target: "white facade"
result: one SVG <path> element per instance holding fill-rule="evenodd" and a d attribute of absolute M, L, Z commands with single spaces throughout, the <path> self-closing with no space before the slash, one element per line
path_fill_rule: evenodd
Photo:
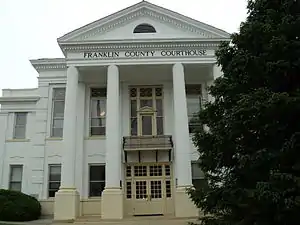
<path fill-rule="evenodd" d="M 127 216 L 160 214 L 181 217 L 197 215 L 197 211 L 185 192 L 185 188 L 191 186 L 193 182 L 203 178 L 195 170 L 192 174 L 191 163 L 199 157 L 192 143 L 189 128 L 189 116 L 199 107 L 200 100 L 212 100 L 204 88 L 212 83 L 215 78 L 221 75 L 220 69 L 215 65 L 216 61 L 214 53 L 220 41 L 229 41 L 229 34 L 223 31 L 144 1 L 71 32 L 58 39 L 58 43 L 65 55 L 64 59 L 45 59 L 31 60 L 32 65 L 38 72 L 38 89 L 5 89 L 0 100 L 0 188 L 19 189 L 23 192 L 35 196 L 41 201 L 44 214 L 53 214 L 56 220 L 72 220 L 83 215 L 100 215 L 104 218 L 122 218 Z M 155 32 L 149 33 L 134 33 L 135 28 L 141 24 L 151 25 Z"/>

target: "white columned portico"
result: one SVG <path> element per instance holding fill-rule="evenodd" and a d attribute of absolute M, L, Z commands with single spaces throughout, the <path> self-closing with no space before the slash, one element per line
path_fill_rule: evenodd
<path fill-rule="evenodd" d="M 192 185 L 191 169 L 190 146 L 191 145 L 190 141 L 188 123 L 188 118 L 186 97 L 184 67 L 181 63 L 178 63 L 173 66 L 173 85 L 174 107 L 174 128 L 175 138 L 174 142 L 175 146 L 175 155 L 176 175 L 177 183 L 175 201 L 175 213 L 176 217 L 183 217 L 196 216 L 198 215 L 198 211 L 196 207 L 190 199 L 186 192 L 186 188 L 191 187 Z"/>
<path fill-rule="evenodd" d="M 120 108 L 120 96 L 119 73 L 119 68 L 115 65 L 109 65 L 107 71 L 107 98 L 106 121 L 106 152 L 105 159 L 106 165 L 105 169 L 106 179 L 105 189 L 102 194 L 102 218 L 109 219 L 119 219 L 123 218 L 123 194 L 122 190 L 120 186 L 121 174 L 121 141 L 122 139 L 120 135 L 120 116 L 119 112 Z"/>
<path fill-rule="evenodd" d="M 67 78 L 66 91 L 64 117 L 63 140 L 63 148 L 61 168 L 61 183 L 60 190 L 56 194 L 55 198 L 54 213 L 54 220 L 68 220 L 73 221 L 79 214 L 79 195 L 76 189 L 75 184 L 75 169 L 76 147 L 76 117 L 77 104 L 78 78 L 79 76 L 77 68 L 73 66 L 69 66 L 67 70 Z"/>

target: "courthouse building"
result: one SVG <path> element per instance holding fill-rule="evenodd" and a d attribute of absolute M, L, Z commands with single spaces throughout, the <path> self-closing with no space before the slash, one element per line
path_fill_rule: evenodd
<path fill-rule="evenodd" d="M 201 109 L 203 102 L 212 100 L 206 89 L 217 77 L 221 76 L 221 70 L 216 64 L 215 51 L 221 41 L 229 41 L 230 35 L 224 31 L 148 2 L 143 1 L 77 29 L 59 38 L 57 42 L 65 57 L 36 59 L 30 61 L 38 74 L 38 87 L 33 89 L 4 89 L 0 102 L 0 188 L 18 190 L 35 197 L 41 202 L 43 214 L 48 215 L 52 214 L 56 220 L 72 220 L 84 215 L 98 215 L 107 219 L 118 219 L 140 215 L 158 215 L 180 217 L 198 216 L 198 211 L 186 193 L 186 187 L 193 185 L 205 185 L 203 175 L 194 162 L 198 159 L 198 153 L 192 142 L 192 130 L 197 124 L 192 121 L 193 114 Z"/>

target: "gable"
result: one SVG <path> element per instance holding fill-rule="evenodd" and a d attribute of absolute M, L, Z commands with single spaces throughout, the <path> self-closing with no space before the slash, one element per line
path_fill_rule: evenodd
<path fill-rule="evenodd" d="M 148 39 L 150 38 L 159 39 L 188 38 L 215 39 L 228 39 L 230 35 L 226 32 L 211 26 L 192 19 L 155 5 L 145 1 L 143 1 L 126 9 L 99 20 L 71 32 L 58 39 L 59 43 L 67 42 L 90 41 L 130 39 Z M 152 25 L 156 29 L 156 33 L 133 33 L 134 28 L 138 25 L 144 23 Z"/>

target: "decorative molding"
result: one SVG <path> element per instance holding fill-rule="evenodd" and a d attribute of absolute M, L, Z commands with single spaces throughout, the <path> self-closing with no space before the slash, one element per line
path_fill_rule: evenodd
<path fill-rule="evenodd" d="M 7 140 L 5 141 L 7 142 L 30 142 L 30 139 L 9 139 Z"/>
<path fill-rule="evenodd" d="M 103 50 L 109 50 L 107 49 L 116 50 L 124 50 L 131 49 L 129 50 L 140 49 L 150 49 L 154 50 L 171 49 L 182 49 L 186 50 L 188 48 L 198 48 L 211 49 L 215 49 L 219 46 L 219 42 L 211 42 L 211 43 L 203 41 L 204 42 L 189 42 L 187 43 L 181 42 L 174 43 L 173 41 L 169 41 L 164 43 L 151 43 L 151 41 L 148 42 L 144 40 L 140 43 L 136 43 L 136 41 L 132 42 L 123 43 L 117 42 L 119 43 L 105 43 L 101 44 L 97 43 L 92 44 L 92 43 L 70 44 L 62 45 L 62 48 L 64 52 L 80 52 L 84 51 Z"/>
<path fill-rule="evenodd" d="M 0 97 L 0 103 L 5 103 L 10 102 L 8 103 L 15 102 L 25 102 L 30 103 L 28 102 L 35 103 L 41 98 L 38 96 L 20 96 L 16 97 L 10 96 L 6 96 L 8 97 Z"/>
<path fill-rule="evenodd" d="M 63 157 L 57 154 L 53 155 L 48 156 L 48 158 L 54 158 L 55 157 L 59 158 Z"/>
<path fill-rule="evenodd" d="M 95 35 L 109 31 L 124 24 L 129 22 L 138 17 L 147 16 L 154 19 L 161 21 L 159 22 L 170 24 L 178 28 L 210 38 L 217 37 L 229 38 L 230 34 L 224 31 L 209 25 L 182 15 L 154 4 L 147 2 L 143 1 L 139 3 L 134 5 L 89 24 L 73 31 L 59 38 L 58 37 L 58 42 L 63 42 L 73 40 L 84 40 Z"/>
<path fill-rule="evenodd" d="M 30 60 L 30 61 L 32 65 L 36 70 L 38 72 L 49 70 L 65 70 L 67 67 L 66 63 L 65 58 L 51 58 L 47 59 L 42 59 Z"/>
<path fill-rule="evenodd" d="M 106 155 L 103 153 L 92 153 L 94 154 L 89 154 L 88 157 L 92 157 L 99 156 L 103 157 Z"/>
<path fill-rule="evenodd" d="M 19 156 L 11 156 L 10 159 L 23 159 L 25 157 Z"/>

